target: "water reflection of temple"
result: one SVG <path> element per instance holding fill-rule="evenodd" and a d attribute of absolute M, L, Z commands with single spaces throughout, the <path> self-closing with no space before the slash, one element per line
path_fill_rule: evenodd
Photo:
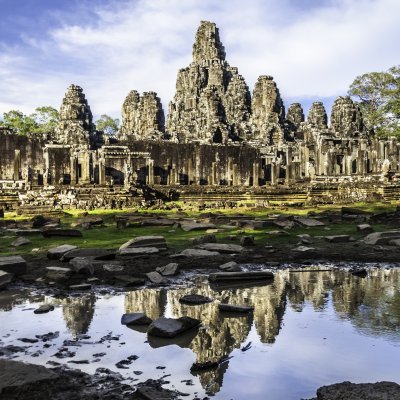
<path fill-rule="evenodd" d="M 88 294 L 88 295 L 77 297 L 69 297 L 61 300 L 60 303 L 62 307 L 63 316 L 67 327 L 71 333 L 73 338 L 76 338 L 78 335 L 87 333 L 93 318 L 95 306 L 96 298 L 94 294 Z"/>

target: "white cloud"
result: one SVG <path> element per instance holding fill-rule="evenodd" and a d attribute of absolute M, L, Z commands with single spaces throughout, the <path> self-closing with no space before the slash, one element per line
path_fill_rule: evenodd
<path fill-rule="evenodd" d="M 309 103 L 309 98 L 328 98 L 346 93 L 348 86 L 358 74 L 375 70 L 384 70 L 398 63 L 398 48 L 400 4 L 397 0 L 334 0 L 322 2 L 308 2 L 312 7 L 300 8 L 295 1 L 249 0 L 244 3 L 240 0 L 151 0 L 113 1 L 94 10 L 96 18 L 89 24 L 80 25 L 78 14 L 74 24 L 68 23 L 50 29 L 46 38 L 25 37 L 25 45 L 4 48 L 0 60 L 0 72 L 2 76 L 0 83 L 0 113 L 15 107 L 29 113 L 37 106 L 47 104 L 58 106 L 68 85 L 73 82 L 82 86 L 94 113 L 98 115 L 106 113 L 117 117 L 124 98 L 131 88 L 141 91 L 155 90 L 161 98 L 165 109 L 173 95 L 177 71 L 190 63 L 194 35 L 200 20 L 211 20 L 217 22 L 227 54 L 227 61 L 240 69 L 251 90 L 259 74 L 273 74 L 285 99 L 300 98 Z"/>

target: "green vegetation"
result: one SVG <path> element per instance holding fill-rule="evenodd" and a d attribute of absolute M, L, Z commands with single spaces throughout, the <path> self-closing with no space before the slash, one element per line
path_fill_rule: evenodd
<path fill-rule="evenodd" d="M 378 135 L 383 137 L 394 136 L 400 136 L 400 66 L 395 66 L 384 72 L 370 72 L 357 77 L 350 86 L 349 95 L 357 98 L 367 127 L 374 130 Z"/>
<path fill-rule="evenodd" d="M 26 115 L 18 110 L 12 110 L 3 114 L 3 118 L 0 121 L 0 126 L 2 126 L 10 129 L 14 132 L 20 135 L 39 134 L 49 134 L 53 133 L 59 120 L 59 114 L 57 110 L 50 106 L 37 107 L 32 115 Z"/>
<path fill-rule="evenodd" d="M 118 131 L 119 125 L 119 119 L 114 119 L 109 116 L 105 114 L 104 114 L 100 116 L 100 118 L 95 122 L 96 128 L 97 130 L 102 132 L 106 134 L 107 135 L 114 135 Z"/>
<path fill-rule="evenodd" d="M 3 236 L 0 242 L 0 255 L 7 255 L 32 253 L 32 249 L 39 249 L 37 253 L 44 253 L 50 248 L 65 243 L 76 245 L 80 247 L 95 247 L 111 249 L 115 249 L 133 237 L 145 235 L 163 235 L 171 249 L 178 251 L 190 246 L 190 239 L 205 234 L 204 231 L 185 232 L 179 228 L 174 230 L 169 226 L 159 226 L 131 227 L 124 229 L 117 229 L 115 221 L 116 216 L 134 211 L 138 211 L 137 215 L 144 214 L 157 214 L 161 216 L 180 217 L 175 211 L 167 210 L 117 210 L 97 210 L 89 212 L 89 216 L 100 216 L 104 222 L 103 226 L 94 227 L 88 230 L 83 230 L 83 238 L 43 238 L 40 234 L 28 236 L 32 244 L 15 248 L 11 248 L 11 242 L 15 240 L 15 236 Z M 350 222 L 336 224 L 329 224 L 329 231 L 323 226 L 308 228 L 297 227 L 288 231 L 289 236 L 278 236 L 270 235 L 269 232 L 278 230 L 278 227 L 269 227 L 257 230 L 237 228 L 216 233 L 218 242 L 230 242 L 228 235 L 253 235 L 258 246 L 285 244 L 296 244 L 299 240 L 296 235 L 307 233 L 313 236 L 322 236 L 348 234 L 358 239 L 362 235 L 357 232 L 355 223 Z M 327 211 L 340 211 L 341 206 L 334 206 L 330 205 L 310 208 L 278 208 L 246 209 L 212 210 L 212 213 L 233 217 L 239 215 L 244 215 L 251 219 L 258 218 L 262 219 L 274 214 L 293 215 L 305 215 L 310 212 L 317 214 Z M 355 203 L 352 207 L 371 212 L 394 212 L 395 205 L 380 203 Z M 62 226 L 69 227 L 74 224 L 82 215 L 82 210 L 71 210 L 61 218 Z M 186 216 L 194 218 L 198 218 L 202 213 L 198 211 L 187 211 Z M 374 224 L 374 231 L 382 231 L 388 228 L 384 225 Z M 15 218 L 16 214 L 6 213 L 6 219 L 17 219 L 21 221 L 23 217 Z"/>

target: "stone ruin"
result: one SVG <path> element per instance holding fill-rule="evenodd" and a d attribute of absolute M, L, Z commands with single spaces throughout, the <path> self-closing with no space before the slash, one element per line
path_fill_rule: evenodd
<path fill-rule="evenodd" d="M 313 197 L 312 190 L 318 185 L 332 190 L 339 185 L 347 185 L 347 192 L 355 192 L 354 188 L 369 185 L 369 193 L 384 191 L 383 186 L 395 185 L 399 175 L 399 158 L 400 146 L 395 139 L 380 139 L 365 127 L 359 107 L 348 97 L 338 97 L 333 105 L 329 125 L 326 111 L 322 102 L 313 102 L 306 118 L 301 104 L 296 103 L 289 105 L 287 114 L 277 85 L 271 76 L 261 74 L 251 92 L 237 68 L 228 64 L 218 29 L 214 23 L 203 21 L 197 31 L 190 65 L 178 71 L 175 95 L 169 105 L 166 119 L 160 98 L 153 92 L 146 92 L 141 95 L 135 90 L 130 91 L 122 105 L 122 125 L 116 138 L 108 138 L 95 130 L 91 111 L 82 89 L 74 84 L 68 87 L 60 109 L 60 121 L 53 137 L 47 139 L 18 136 L 2 128 L 0 132 L 0 187 L 4 191 L 10 190 L 38 192 L 43 189 L 67 191 L 95 187 L 97 191 L 119 188 L 126 191 L 137 187 L 144 193 L 161 192 L 163 198 L 170 198 L 171 188 L 194 199 L 202 199 L 219 191 L 224 201 L 237 191 L 244 200 L 252 187 L 251 196 L 265 199 L 284 188 L 291 193 L 304 193 L 305 197 Z"/>

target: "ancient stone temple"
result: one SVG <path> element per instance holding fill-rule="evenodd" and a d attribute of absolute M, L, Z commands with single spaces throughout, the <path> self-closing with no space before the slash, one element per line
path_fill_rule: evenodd
<path fill-rule="evenodd" d="M 36 138 L 17 135 L 5 128 L 0 129 L 0 190 L 14 193 L 8 203 L 0 200 L 0 207 L 13 208 L 31 204 L 62 208 L 75 207 L 124 207 L 150 200 L 164 201 L 180 199 L 186 202 L 205 202 L 217 206 L 251 201 L 262 206 L 278 199 L 283 202 L 332 201 L 376 198 L 387 199 L 400 191 L 397 181 L 400 176 L 400 144 L 394 139 L 379 139 L 366 128 L 359 108 L 350 97 L 339 96 L 332 107 L 330 123 L 323 103 L 314 101 L 306 116 L 300 103 L 288 106 L 287 113 L 276 82 L 270 75 L 260 75 L 251 92 L 237 68 L 228 64 L 218 28 L 211 22 L 203 21 L 196 32 L 190 65 L 178 71 L 175 95 L 169 105 L 166 117 L 160 99 L 155 92 L 149 91 L 141 94 L 131 89 L 122 105 L 122 125 L 115 139 L 96 131 L 88 102 L 80 86 L 70 85 L 61 103 L 59 125 L 52 136 Z M 53 195 L 36 196 L 44 189 Z M 54 198 L 55 192 L 63 194 Z"/>

